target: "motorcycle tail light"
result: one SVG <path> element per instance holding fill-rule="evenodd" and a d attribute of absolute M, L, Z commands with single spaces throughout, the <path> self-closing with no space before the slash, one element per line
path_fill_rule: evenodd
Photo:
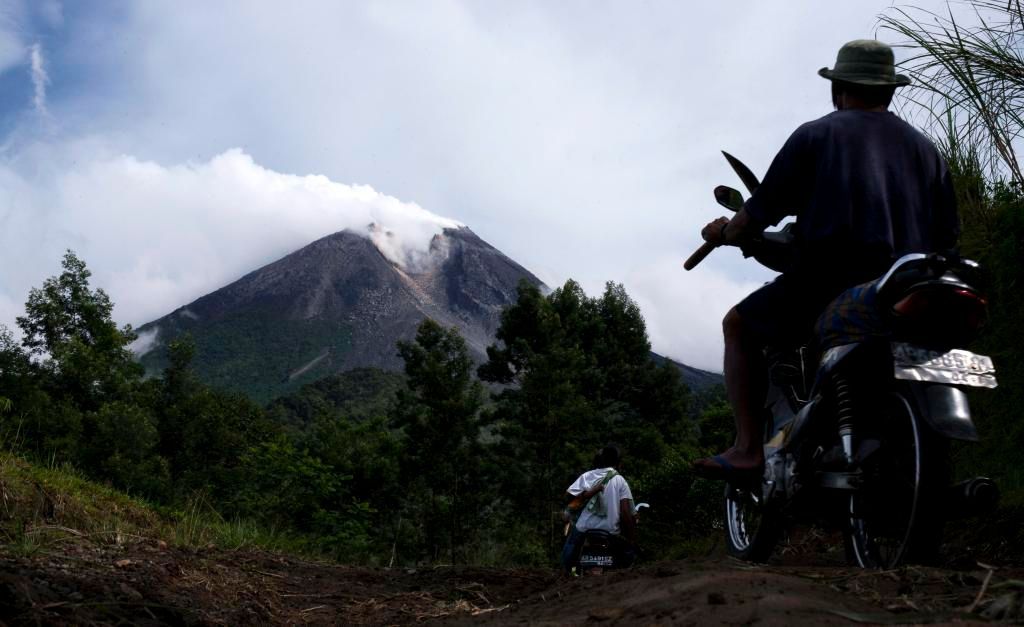
<path fill-rule="evenodd" d="M 980 294 L 968 289 L 941 285 L 921 288 L 906 295 L 893 306 L 893 311 L 897 318 L 906 327 L 922 334 L 945 336 L 968 339 L 974 336 L 984 323 L 987 311 L 987 301 Z"/>

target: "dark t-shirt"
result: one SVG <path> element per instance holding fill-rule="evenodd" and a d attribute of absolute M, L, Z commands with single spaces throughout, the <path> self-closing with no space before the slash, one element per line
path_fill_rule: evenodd
<path fill-rule="evenodd" d="M 892 113 L 843 109 L 802 125 L 792 134 L 773 161 L 760 186 L 745 205 L 751 217 L 764 225 L 775 225 L 788 215 L 797 216 L 798 257 L 793 277 L 852 285 L 881 275 L 898 256 L 913 252 L 940 252 L 954 248 L 960 231 L 949 169 L 932 143 L 921 133 Z"/>

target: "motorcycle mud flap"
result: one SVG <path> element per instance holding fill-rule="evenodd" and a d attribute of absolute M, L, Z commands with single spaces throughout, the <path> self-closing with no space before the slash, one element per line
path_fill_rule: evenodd
<path fill-rule="evenodd" d="M 950 385 L 909 382 L 907 384 L 919 413 L 933 430 L 940 435 L 952 439 L 971 441 L 978 441 L 979 437 L 972 421 L 967 397 L 964 391 Z"/>

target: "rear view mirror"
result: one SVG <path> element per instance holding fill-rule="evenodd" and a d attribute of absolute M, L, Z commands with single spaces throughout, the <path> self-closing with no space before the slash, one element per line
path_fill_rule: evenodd
<path fill-rule="evenodd" d="M 737 211 L 743 206 L 744 200 L 743 195 L 736 189 L 724 185 L 720 185 L 714 188 L 714 196 L 719 205 L 733 211 Z"/>

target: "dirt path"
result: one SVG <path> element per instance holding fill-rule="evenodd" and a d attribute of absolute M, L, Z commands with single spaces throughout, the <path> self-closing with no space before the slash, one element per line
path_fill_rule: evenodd
<path fill-rule="evenodd" d="M 913 567 L 885 572 L 806 566 L 753 566 L 724 558 L 654 564 L 630 572 L 568 580 L 551 571 L 478 568 L 369 569 L 322 564 L 258 551 L 187 550 L 147 541 L 96 545 L 76 539 L 28 557 L 0 555 L 0 624 L 107 623 L 233 625 L 259 623 L 284 624 L 526 624 L 537 625 L 600 624 L 616 625 L 737 624 L 837 624 L 978 623 L 988 618 L 1021 620 L 1022 569 L 1000 569 L 991 574 L 981 567 L 957 571 Z"/>

